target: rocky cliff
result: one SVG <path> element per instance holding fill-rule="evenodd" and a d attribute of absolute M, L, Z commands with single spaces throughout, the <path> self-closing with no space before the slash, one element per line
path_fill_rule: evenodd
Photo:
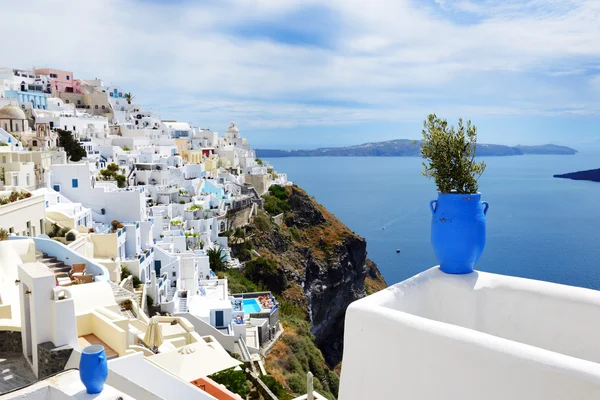
<path fill-rule="evenodd" d="M 344 319 L 346 308 L 350 303 L 387 286 L 376 265 L 368 259 L 365 240 L 351 231 L 334 216 L 297 186 L 283 188 L 275 186 L 265 198 L 265 210 L 270 214 L 257 216 L 249 232 L 249 242 L 233 247 L 243 257 L 246 250 L 252 249 L 253 259 L 247 262 L 246 276 L 276 293 L 282 301 L 282 315 L 289 309 L 302 310 L 310 325 L 310 330 L 329 367 L 338 364 L 342 359 Z M 283 214 L 282 224 L 275 224 L 270 217 Z"/>

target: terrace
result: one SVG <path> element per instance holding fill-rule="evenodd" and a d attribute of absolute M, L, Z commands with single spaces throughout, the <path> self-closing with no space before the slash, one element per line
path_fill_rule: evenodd
<path fill-rule="evenodd" d="M 456 399 L 467 400 L 484 399 L 594 399 L 600 397 L 600 352 L 596 333 L 600 325 L 600 292 L 582 288 L 476 271 L 461 275 L 447 274 L 435 267 L 351 304 L 346 311 L 344 356 L 339 396 L 346 399 L 381 398 Z M 370 345 L 365 352 L 365 342 Z"/>
<path fill-rule="evenodd" d="M 251 293 L 233 294 L 233 299 L 231 300 L 234 311 L 244 311 L 245 315 L 251 316 L 251 314 L 265 314 L 269 315 L 275 311 L 278 307 L 278 302 L 272 294 L 271 292 L 257 292 Z"/>

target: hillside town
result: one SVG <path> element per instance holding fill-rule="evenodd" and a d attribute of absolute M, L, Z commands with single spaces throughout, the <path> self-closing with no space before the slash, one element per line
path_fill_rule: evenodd
<path fill-rule="evenodd" d="M 240 395 L 210 377 L 232 370 L 247 370 L 259 398 L 276 398 L 260 378 L 266 376 L 264 358 L 283 332 L 279 317 L 279 302 L 271 292 L 233 293 L 220 270 L 243 269 L 245 265 L 233 256 L 230 233 L 244 229 L 264 206 L 263 196 L 273 185 L 290 186 L 287 176 L 258 158 L 234 121 L 222 133 L 163 118 L 135 101 L 135 96 L 124 88 L 106 84 L 100 79 L 79 79 L 73 72 L 48 68 L 19 69 L 4 68 L 0 70 L 0 352 L 2 374 L 0 394 L 10 392 L 16 397 L 57 390 L 73 399 L 82 387 L 76 370 L 85 346 L 103 345 L 109 372 L 102 398 L 173 399 L 242 399 Z M 304 399 L 325 398 L 313 391 L 310 373 Z"/>

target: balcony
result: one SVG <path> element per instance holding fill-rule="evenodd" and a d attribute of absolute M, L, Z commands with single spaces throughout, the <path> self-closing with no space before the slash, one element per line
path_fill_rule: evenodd
<path fill-rule="evenodd" d="M 483 399 L 600 399 L 600 348 L 597 337 L 600 326 L 600 292 L 581 288 L 481 272 L 459 275 L 445 274 L 436 267 L 351 304 L 346 313 L 344 351 L 340 395 L 342 399 L 387 398 L 468 400 Z"/>

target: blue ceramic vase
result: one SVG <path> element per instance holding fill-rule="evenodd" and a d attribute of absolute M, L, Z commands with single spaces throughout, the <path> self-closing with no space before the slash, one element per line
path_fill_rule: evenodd
<path fill-rule="evenodd" d="M 100 345 L 92 345 L 84 348 L 83 347 L 79 365 L 80 378 L 86 389 L 88 394 L 96 394 L 101 392 L 108 375 L 108 370 L 106 357 L 104 347 Z"/>
<path fill-rule="evenodd" d="M 442 271 L 451 274 L 466 274 L 472 272 L 475 264 L 482 254 L 486 240 L 486 220 L 485 216 L 489 207 L 488 202 L 480 202 L 481 194 L 470 194 L 438 193 L 438 199 L 430 202 L 430 207 L 432 214 L 431 242 Z"/>

